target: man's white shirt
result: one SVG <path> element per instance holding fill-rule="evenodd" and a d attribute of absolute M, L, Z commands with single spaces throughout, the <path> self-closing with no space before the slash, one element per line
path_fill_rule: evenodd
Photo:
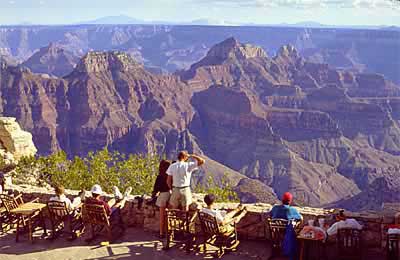
<path fill-rule="evenodd" d="M 63 194 L 59 196 L 56 196 L 52 197 L 51 196 L 50 201 L 54 201 L 65 202 L 66 206 L 68 210 L 72 210 L 73 208 L 72 204 L 69 198 L 68 198 Z"/>
<path fill-rule="evenodd" d="M 192 173 L 195 169 L 196 171 L 198 166 L 197 162 L 190 162 L 178 161 L 169 166 L 166 173 L 170 176 L 171 176 L 173 177 L 173 181 L 172 186 L 175 187 L 189 187 Z"/>
<path fill-rule="evenodd" d="M 212 216 L 216 218 L 218 224 L 220 224 L 224 221 L 224 217 L 219 210 L 214 209 L 202 208 L 201 211 Z"/>
<path fill-rule="evenodd" d="M 345 219 L 347 220 L 342 221 L 344 220 L 334 223 L 327 231 L 327 233 L 329 236 L 336 235 L 338 231 L 338 229 L 345 228 L 352 228 L 361 230 L 362 228 L 362 226 L 354 219 Z"/>

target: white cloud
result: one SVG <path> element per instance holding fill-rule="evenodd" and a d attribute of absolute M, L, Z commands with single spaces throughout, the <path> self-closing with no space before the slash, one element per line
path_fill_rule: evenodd
<path fill-rule="evenodd" d="M 191 0 L 192 2 L 199 3 L 214 4 L 227 6 L 250 7 L 282 7 L 305 8 L 321 8 L 328 7 L 351 8 L 400 8 L 400 1 L 396 0 Z"/>

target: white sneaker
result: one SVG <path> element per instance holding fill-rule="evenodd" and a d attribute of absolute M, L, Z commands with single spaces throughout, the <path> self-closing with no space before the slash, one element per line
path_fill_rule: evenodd
<path fill-rule="evenodd" d="M 127 198 L 130 194 L 132 191 L 132 187 L 129 187 L 125 190 L 123 198 Z"/>
<path fill-rule="evenodd" d="M 115 199 L 118 199 L 119 200 L 123 198 L 123 196 L 119 190 L 117 186 L 113 186 L 113 192 Z"/>

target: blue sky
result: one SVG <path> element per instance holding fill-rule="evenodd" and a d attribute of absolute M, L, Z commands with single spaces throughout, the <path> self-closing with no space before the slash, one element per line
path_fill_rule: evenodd
<path fill-rule="evenodd" d="M 133 0 L 0 0 L 0 25 L 9 24 L 31 23 L 40 24 L 68 24 L 97 19 L 104 16 L 125 15 L 142 20 L 151 21 L 159 21 L 182 22 L 200 19 L 209 19 L 220 23 L 224 22 L 266 24 L 293 23 L 305 21 L 314 21 L 325 24 L 336 25 L 395 25 L 400 26 L 400 0 L 143 0 L 139 1 Z"/>

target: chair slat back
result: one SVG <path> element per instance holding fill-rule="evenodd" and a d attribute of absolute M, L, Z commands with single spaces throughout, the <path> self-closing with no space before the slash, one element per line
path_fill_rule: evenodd
<path fill-rule="evenodd" d="M 109 226 L 110 225 L 109 218 L 103 205 L 90 204 L 86 203 L 84 204 L 83 205 L 82 214 L 83 222 L 91 224 L 101 225 L 105 225 Z"/>
<path fill-rule="evenodd" d="M 362 230 L 351 228 L 339 228 L 338 231 L 337 236 L 337 240 L 338 252 L 340 256 L 349 257 L 353 257 L 360 256 L 362 248 L 361 247 L 361 236 Z"/>
<path fill-rule="evenodd" d="M 48 200 L 47 205 L 50 215 L 50 217 L 55 220 L 62 219 L 70 214 L 69 210 L 68 210 L 65 202 L 57 201 L 49 201 Z"/>
<path fill-rule="evenodd" d="M 2 202 L 7 212 L 9 212 L 14 209 L 18 207 L 18 204 L 14 197 L 4 194 L 0 194 L 0 199 Z"/>
<path fill-rule="evenodd" d="M 387 241 L 387 250 L 388 260 L 395 260 L 400 259 L 400 234 L 388 234 Z"/>
<path fill-rule="evenodd" d="M 268 218 L 267 221 L 267 225 L 269 229 L 271 242 L 274 247 L 280 247 L 285 235 L 286 228 L 289 222 L 285 219 L 276 219 Z"/>
<path fill-rule="evenodd" d="M 168 209 L 166 210 L 167 230 L 170 231 L 181 231 L 188 232 L 189 230 L 189 225 L 190 213 L 186 211 L 179 210 L 173 209 Z"/>
<path fill-rule="evenodd" d="M 219 226 L 216 217 L 212 216 L 209 214 L 205 212 L 199 212 L 199 217 L 201 225 L 202 231 L 206 234 L 211 235 L 218 234 L 220 230 L 219 231 Z"/>

